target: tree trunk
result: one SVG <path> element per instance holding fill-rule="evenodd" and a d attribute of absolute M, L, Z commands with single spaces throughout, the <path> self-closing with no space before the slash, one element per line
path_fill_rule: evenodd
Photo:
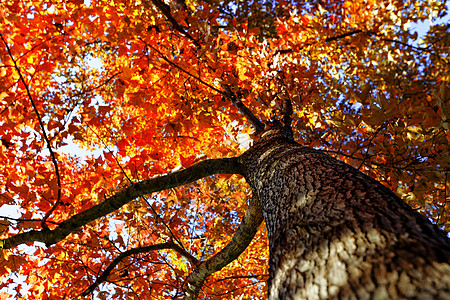
<path fill-rule="evenodd" d="M 260 200 L 268 231 L 270 249 L 269 272 L 269 299 L 391 299 L 414 298 L 421 299 L 450 299 L 450 242 L 443 232 L 421 215 L 414 211 L 392 192 L 374 180 L 346 164 L 318 151 L 300 145 L 276 131 L 269 131 L 247 152 L 240 159 L 242 164 L 246 166 L 245 177 Z"/>

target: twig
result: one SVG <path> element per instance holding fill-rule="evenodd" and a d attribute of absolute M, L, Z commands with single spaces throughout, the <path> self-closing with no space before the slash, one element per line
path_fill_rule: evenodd
<path fill-rule="evenodd" d="M 145 196 L 140 197 L 144 200 L 144 201 L 149 207 L 153 213 L 155 217 L 156 218 L 160 218 L 161 221 L 164 226 L 168 231 L 170 234 L 172 239 L 173 239 L 178 243 L 179 247 L 183 248 L 184 250 L 184 247 L 181 241 L 178 239 L 170 228 L 159 215 L 156 211 L 152 206 L 148 200 Z"/>
<path fill-rule="evenodd" d="M 360 170 L 363 165 L 364 165 L 367 158 L 368 152 L 369 152 L 369 148 L 372 142 L 379 133 L 386 128 L 387 124 L 389 124 L 389 121 L 386 121 L 378 127 L 375 133 L 369 138 L 366 150 L 364 156 L 364 157 L 361 162 L 357 169 Z"/>
<path fill-rule="evenodd" d="M 7 219 L 5 220 L 10 220 L 14 221 L 18 223 L 25 222 L 41 222 L 44 220 L 40 219 L 26 219 L 14 218 L 6 216 L 0 216 L 0 218 Z M 56 225 L 58 225 L 61 223 L 50 221 L 45 221 L 45 222 Z"/>
<path fill-rule="evenodd" d="M 440 223 L 439 225 L 442 216 L 444 213 L 446 209 L 447 203 L 447 186 L 448 172 L 445 172 L 444 187 L 444 203 L 442 205 L 441 210 L 436 221 L 436 223 L 439 227 Z"/>
<path fill-rule="evenodd" d="M 370 31 L 364 31 L 359 29 L 357 30 L 352 31 L 345 33 L 343 33 L 338 35 L 325 38 L 325 42 L 335 41 L 340 39 L 360 33 L 366 33 L 372 35 L 379 36 L 376 32 Z M 391 42 L 400 44 L 404 46 L 412 49 L 416 51 L 420 51 L 431 52 L 431 50 L 427 49 L 430 47 L 423 48 L 414 46 L 398 40 L 384 38 L 380 38 L 379 41 Z M 292 53 L 294 49 L 284 49 L 280 50 L 277 50 L 274 54 L 274 55 Z M 298 50 L 302 50 L 304 48 L 308 46 L 312 46 L 318 42 L 314 43 L 311 42 L 306 44 L 298 49 Z"/>
<path fill-rule="evenodd" d="M 352 31 L 338 35 L 330 37 L 328 37 L 323 41 L 327 42 L 334 41 L 340 39 L 356 34 L 363 32 L 362 30 L 354 30 L 356 31 Z M 280 50 L 278 50 L 274 53 L 274 57 L 275 56 L 279 54 L 284 54 L 291 53 L 295 50 L 291 49 L 284 49 Z M 316 41 L 318 42 L 311 42 L 306 44 L 298 49 L 298 50 L 302 50 L 304 48 L 308 46 L 311 46 L 321 41 Z"/>
<path fill-rule="evenodd" d="M 363 31 L 359 29 L 357 30 L 351 31 L 349 32 L 334 36 L 330 37 L 327 37 L 325 40 L 326 42 L 333 41 L 347 37 L 355 34 L 362 33 Z M 367 33 L 371 33 L 373 32 L 369 32 Z"/>
<path fill-rule="evenodd" d="M 89 128 L 105 146 L 108 151 L 112 156 L 115 160 L 118 166 L 123 174 L 127 179 L 131 186 L 134 183 L 131 178 L 127 175 L 125 171 L 121 165 L 116 155 L 111 151 L 103 140 L 93 129 L 89 127 Z M 170 233 L 173 238 L 177 241 L 181 248 L 183 246 L 181 242 L 175 235 L 167 224 L 163 221 L 162 222 L 163 224 Z M 141 198 L 144 200 L 153 212 L 154 213 L 157 218 L 159 216 L 158 215 L 146 198 L 147 197 L 143 196 L 139 198 Z"/>
<path fill-rule="evenodd" d="M 404 46 L 412 49 L 416 51 L 433 52 L 429 49 L 428 49 L 429 47 L 424 48 L 420 47 L 418 47 L 408 44 L 407 43 L 392 39 L 386 39 L 384 38 L 379 40 L 384 41 L 390 42 L 397 43 Z"/>

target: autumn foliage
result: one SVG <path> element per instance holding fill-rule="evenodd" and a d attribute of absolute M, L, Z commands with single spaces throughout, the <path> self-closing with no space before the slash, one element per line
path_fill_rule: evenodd
<path fill-rule="evenodd" d="M 32 230 L 53 229 L 65 220 L 99 203 L 136 182 L 183 169 L 208 158 L 234 157 L 248 149 L 253 130 L 239 104 L 243 104 L 262 120 L 277 119 L 287 109 L 282 105 L 288 97 L 293 105 L 293 125 L 296 141 L 320 149 L 348 163 L 386 185 L 409 204 L 446 230 L 450 230 L 449 171 L 450 53 L 449 25 L 436 23 L 419 39 L 413 27 L 424 20 L 442 18 L 447 13 L 445 4 L 438 1 L 271 1 L 168 1 L 156 0 L 26 1 L 4 0 L 0 4 L 0 205 L 16 205 L 20 217 L 2 216 L 0 223 L 2 239 Z M 163 299 L 181 295 L 187 277 L 196 263 L 213 255 L 229 242 L 245 211 L 251 192 L 241 175 L 207 177 L 192 184 L 139 197 L 117 210 L 76 229 L 61 241 L 52 245 L 31 242 L 3 251 L 0 260 L 1 298 L 30 299 L 77 298 L 100 278 L 99 284 L 89 296 L 105 299 Z M 262 225 L 250 246 L 237 260 L 207 279 L 200 296 L 205 299 L 229 299 L 264 298 L 268 251 L 265 229 Z M 78 156 L 74 144 L 93 153 Z"/>

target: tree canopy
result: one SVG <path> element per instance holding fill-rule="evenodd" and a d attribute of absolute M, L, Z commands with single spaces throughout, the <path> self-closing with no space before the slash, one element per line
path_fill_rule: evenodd
<path fill-rule="evenodd" d="M 443 229 L 450 231 L 449 187 L 450 39 L 449 24 L 431 22 L 447 16 L 446 1 L 359 0 L 355 1 L 207 1 L 117 0 L 27 1 L 5 0 L 0 3 L 0 203 L 19 207 L 20 217 L 2 216 L 0 223 L 2 254 L 0 265 L 1 298 L 75 298 L 84 293 L 100 298 L 165 298 L 178 296 L 193 268 L 219 251 L 229 242 L 240 223 L 251 197 L 250 189 L 240 175 L 213 175 L 197 181 L 176 171 L 196 165 L 207 166 L 207 159 L 236 157 L 250 147 L 252 139 L 257 139 L 261 124 L 252 119 L 290 121 L 297 141 L 325 152 L 351 165 L 382 183 Z M 262 225 L 247 250 L 227 267 L 209 277 L 202 289 L 202 298 L 265 298 L 268 249 L 265 229 Z M 129 188 L 144 180 L 155 180 L 165 174 L 175 182 L 138 196 Z M 94 153 L 79 157 L 65 146 L 73 143 Z M 415 25 L 427 20 L 431 21 L 429 29 L 419 37 Z M 113 206 L 106 199 L 123 197 L 129 200 Z M 29 238 L 19 239 L 24 232 L 34 232 Z M 89 221 L 82 223 L 70 222 L 75 217 Z M 292 111 L 291 120 L 281 119 Z M 68 232 L 55 231 L 64 225 Z M 202 172 L 200 178 L 214 173 Z"/>

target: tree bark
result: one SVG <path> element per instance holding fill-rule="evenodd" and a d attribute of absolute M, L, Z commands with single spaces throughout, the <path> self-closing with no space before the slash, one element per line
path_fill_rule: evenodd
<path fill-rule="evenodd" d="M 348 165 L 321 152 L 295 143 L 289 135 L 273 130 L 264 134 L 259 142 L 239 158 L 245 168 L 244 175 L 260 201 L 268 231 L 270 253 L 268 286 L 270 299 L 450 299 L 450 243 L 445 234 L 423 216 L 413 210 L 392 192 L 379 183 Z"/>

